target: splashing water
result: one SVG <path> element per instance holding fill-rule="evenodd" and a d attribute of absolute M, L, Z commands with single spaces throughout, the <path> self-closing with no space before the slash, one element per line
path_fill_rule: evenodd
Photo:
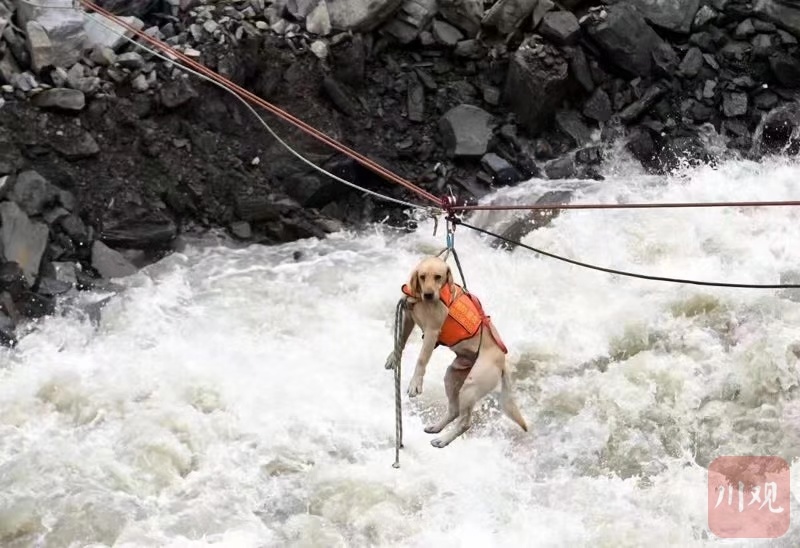
<path fill-rule="evenodd" d="M 790 291 L 698 287 L 631 279 L 585 270 L 519 249 L 511 253 L 491 248 L 485 239 L 460 227 L 455 240 L 470 289 L 479 296 L 509 347 L 518 402 L 532 430 L 527 435 L 499 412 L 495 394 L 480 403 L 472 429 L 445 449 L 433 448 L 422 428 L 446 408 L 442 377 L 452 354 L 441 347 L 434 352 L 421 397 L 404 403 L 405 444 L 399 469 L 393 469 L 394 419 L 392 374 L 382 367 L 392 345 L 391 324 L 401 285 L 421 255 L 440 250 L 445 238 L 427 223 L 412 235 L 379 229 L 272 247 L 231 248 L 200 242 L 123 281 L 128 288 L 104 308 L 99 326 L 67 315 L 46 319 L 0 362 L 0 544 L 9 547 L 34 546 L 587 546 L 762 546 L 769 541 L 719 541 L 707 530 L 706 465 L 719 455 L 760 454 L 796 458 L 800 444 L 799 356 L 800 298 Z M 564 211 L 548 226 L 526 236 L 524 243 L 594 264 L 657 275 L 745 283 L 774 283 L 800 269 L 799 212 L 794 208 Z M 491 197 L 494 201 L 530 202 L 547 190 L 573 189 L 575 202 L 797 199 L 800 166 L 785 159 L 760 163 L 730 162 L 661 179 L 622 169 L 603 182 L 534 180 Z M 481 212 L 470 221 L 496 231 L 511 219 L 507 213 Z M 404 355 L 403 391 L 421 342 L 415 331 Z M 797 525 L 772 546 L 796 546 L 800 541 Z"/>

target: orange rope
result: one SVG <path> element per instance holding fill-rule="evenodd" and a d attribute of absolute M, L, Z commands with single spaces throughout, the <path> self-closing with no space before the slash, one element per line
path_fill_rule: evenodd
<path fill-rule="evenodd" d="M 292 115 L 271 104 L 234 83 L 161 41 L 148 35 L 132 26 L 106 10 L 87 0 L 76 0 L 87 8 L 101 14 L 120 26 L 125 28 L 140 38 L 168 54 L 176 57 L 188 65 L 253 103 L 265 109 L 302 130 L 388 179 L 429 200 L 437 205 L 441 205 L 441 199 L 386 169 L 368 158 L 351 149 Z"/>

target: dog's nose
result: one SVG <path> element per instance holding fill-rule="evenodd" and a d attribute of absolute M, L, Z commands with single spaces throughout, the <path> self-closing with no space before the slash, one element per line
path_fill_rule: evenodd
<path fill-rule="evenodd" d="M 432 300 L 434 296 L 435 295 L 431 292 L 428 292 L 424 293 L 424 298 L 427 300 Z"/>

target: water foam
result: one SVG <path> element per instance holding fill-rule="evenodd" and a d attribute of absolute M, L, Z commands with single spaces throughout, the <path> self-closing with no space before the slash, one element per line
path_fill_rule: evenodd
<path fill-rule="evenodd" d="M 391 323 L 399 289 L 421 254 L 439 250 L 444 239 L 426 222 L 414 235 L 376 229 L 273 247 L 230 248 L 197 244 L 124 281 L 128 289 L 105 306 L 99 326 L 67 316 L 48 319 L 3 357 L 0 369 L 0 542 L 5 546 L 590 546 L 715 546 L 706 524 L 706 464 L 723 454 L 775 454 L 794 459 L 800 439 L 798 376 L 800 304 L 778 291 L 710 288 L 643 281 L 584 270 L 518 249 L 511 253 L 490 248 L 484 239 L 460 227 L 455 237 L 470 289 L 479 295 L 510 348 L 518 402 L 533 431 L 527 435 L 501 415 L 493 398 L 483 401 L 472 430 L 444 450 L 432 448 L 422 426 L 445 409 L 442 375 L 451 355 L 442 348 L 434 353 L 422 395 L 411 403 L 404 398 L 405 441 L 400 470 L 393 469 L 393 384 L 382 365 L 391 347 Z M 800 265 L 795 208 L 742 209 L 563 212 L 552 224 L 525 237 L 525 243 L 591 263 L 658 275 L 769 284 Z M 624 170 L 601 182 L 532 180 L 491 199 L 527 202 L 549 190 L 570 188 L 584 202 L 795 199 L 800 166 L 785 159 L 758 164 L 739 161 L 659 179 Z M 403 389 L 421 340 L 415 332 L 405 353 Z M 474 222 L 497 230 L 508 221 L 502 214 L 481 213 Z M 796 545 L 800 539 L 796 525 L 777 545 Z M 766 545 L 761 542 L 727 541 L 726 546 Z"/>

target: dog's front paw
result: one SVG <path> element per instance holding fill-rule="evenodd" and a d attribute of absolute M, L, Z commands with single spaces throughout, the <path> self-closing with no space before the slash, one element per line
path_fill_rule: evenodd
<path fill-rule="evenodd" d="M 431 440 L 431 442 L 430 442 L 432 446 L 438 448 L 442 448 L 446 447 L 449 443 L 449 441 L 444 440 L 440 438 L 438 438 Z"/>
<path fill-rule="evenodd" d="M 385 369 L 390 370 L 394 369 L 396 366 L 396 362 L 394 350 L 388 355 L 384 365 Z"/>
<path fill-rule="evenodd" d="M 423 378 L 414 374 L 409 384 L 407 392 L 409 397 L 414 397 L 422 393 L 423 387 Z"/>

